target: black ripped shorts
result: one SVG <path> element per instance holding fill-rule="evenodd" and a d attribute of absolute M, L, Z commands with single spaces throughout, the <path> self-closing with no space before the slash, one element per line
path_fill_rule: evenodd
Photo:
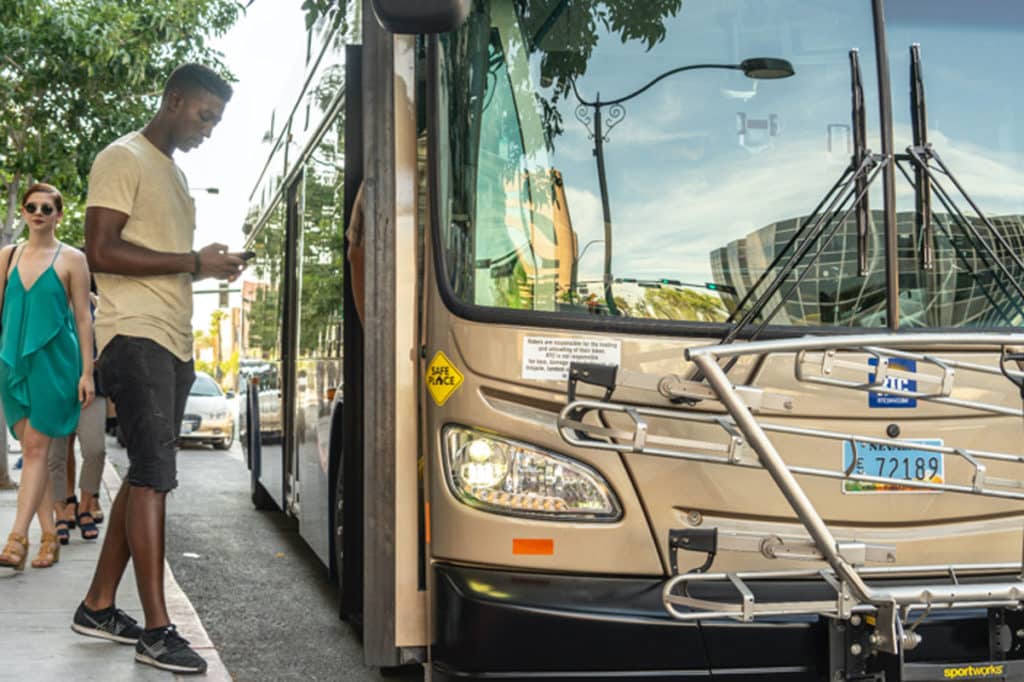
<path fill-rule="evenodd" d="M 104 390 L 116 407 L 118 422 L 126 444 L 129 461 L 127 480 L 131 485 L 151 488 L 159 492 L 167 492 L 177 487 L 176 464 L 177 443 L 188 395 L 195 378 L 193 360 L 183 361 L 155 341 L 145 338 L 117 335 L 105 346 L 98 361 L 99 373 Z"/>

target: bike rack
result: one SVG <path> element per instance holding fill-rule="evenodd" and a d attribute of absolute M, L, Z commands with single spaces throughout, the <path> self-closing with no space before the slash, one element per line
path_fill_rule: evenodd
<path fill-rule="evenodd" d="M 795 475 L 889 484 L 898 479 L 859 474 L 854 471 L 787 464 L 768 434 L 849 442 L 856 452 L 857 443 L 874 443 L 951 455 L 968 463 L 966 478 L 953 482 L 897 480 L 902 487 L 1024 501 L 1024 466 L 1016 478 L 990 476 L 986 463 L 1024 465 L 1022 454 L 923 444 L 897 438 L 875 438 L 847 432 L 795 427 L 769 421 L 762 413 L 791 411 L 798 396 L 777 394 L 758 386 L 733 385 L 721 363 L 745 356 L 760 358 L 780 354 L 792 355 L 796 382 L 908 398 L 989 414 L 1024 417 L 1021 407 L 957 396 L 957 392 L 971 375 L 1002 375 L 1024 394 L 1024 372 L 1006 367 L 1008 361 L 1024 360 L 1014 349 L 1024 347 L 1024 334 L 942 333 L 818 336 L 690 348 L 685 353 L 708 383 L 691 386 L 677 376 L 651 377 L 622 370 L 602 372 L 605 400 L 575 399 L 577 381 L 586 381 L 594 366 L 575 366 L 570 373 L 570 401 L 559 416 L 559 430 L 564 442 L 577 447 L 647 454 L 718 465 L 766 469 L 807 533 L 807 537 L 746 537 L 741 533 L 723 533 L 721 538 L 677 532 L 671 547 L 710 552 L 705 568 L 710 567 L 716 541 L 734 549 L 760 551 L 765 557 L 825 561 L 824 569 L 722 573 L 693 572 L 671 577 L 663 587 L 663 606 L 674 619 L 731 618 L 745 622 L 767 616 L 817 614 L 848 621 L 854 614 L 871 613 L 877 619 L 870 643 L 878 651 L 896 654 L 917 645 L 921 638 L 914 630 L 931 611 L 941 609 L 994 608 L 1020 609 L 1024 598 L 1024 564 L 981 564 L 867 567 L 866 562 L 896 563 L 895 549 L 835 537 L 800 485 Z M 833 598 L 784 602 L 759 602 L 748 580 L 804 579 L 822 581 L 832 588 Z M 687 439 L 653 433 L 647 421 L 651 417 L 718 426 L 723 432 L 721 440 Z M 611 401 L 611 396 L 618 387 L 654 390 L 662 397 L 686 401 L 677 407 L 651 407 Z M 934 349 L 990 349 L 1000 351 L 999 367 L 939 357 Z M 709 581 L 732 585 L 738 595 L 735 601 L 708 601 L 690 596 L 690 588 Z M 633 421 L 630 429 L 609 427 L 586 420 L 588 413 L 623 412 Z M 913 380 L 920 391 L 887 387 L 887 378 Z M 967 574 L 1003 574 L 998 578 L 961 580 Z M 911 624 L 912 612 L 921 612 Z"/>

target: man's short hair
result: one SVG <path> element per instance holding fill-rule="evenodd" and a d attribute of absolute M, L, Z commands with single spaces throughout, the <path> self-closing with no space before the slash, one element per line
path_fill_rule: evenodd
<path fill-rule="evenodd" d="M 169 77 L 166 82 L 163 93 L 164 99 L 173 90 L 185 93 L 201 88 L 217 96 L 226 102 L 230 100 L 233 93 L 232 87 L 218 74 L 208 67 L 195 63 L 187 63 L 176 68 Z"/>

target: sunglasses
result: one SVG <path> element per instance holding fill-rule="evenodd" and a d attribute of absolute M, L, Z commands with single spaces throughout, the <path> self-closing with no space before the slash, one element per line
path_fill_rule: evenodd
<path fill-rule="evenodd" d="M 45 216 L 50 216 L 55 212 L 55 208 L 53 205 L 44 203 L 38 205 L 31 202 L 24 205 L 24 209 L 28 214 L 32 215 L 38 212 Z"/>

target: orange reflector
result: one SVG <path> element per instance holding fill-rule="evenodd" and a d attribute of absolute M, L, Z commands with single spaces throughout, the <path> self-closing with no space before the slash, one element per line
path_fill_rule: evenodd
<path fill-rule="evenodd" d="M 425 539 L 425 543 L 429 545 L 431 542 L 431 527 L 430 506 L 430 502 L 424 502 L 424 522 L 425 526 L 424 531 Z"/>
<path fill-rule="evenodd" d="M 554 543 L 553 539 L 535 538 L 513 538 L 512 543 L 512 553 L 515 555 L 553 555 L 554 551 Z"/>

